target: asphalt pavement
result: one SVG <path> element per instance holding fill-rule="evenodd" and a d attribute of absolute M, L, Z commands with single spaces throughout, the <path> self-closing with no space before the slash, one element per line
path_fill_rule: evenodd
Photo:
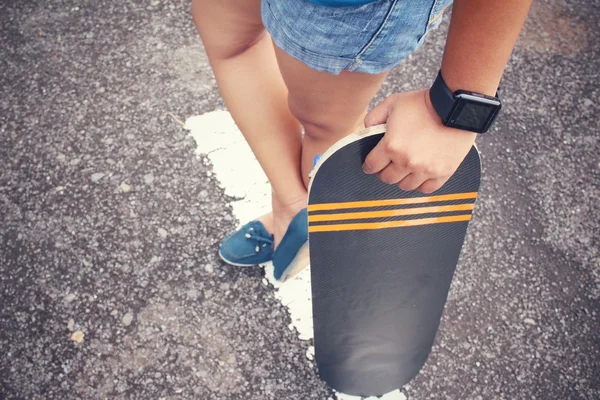
<path fill-rule="evenodd" d="M 196 142 L 167 113 L 183 118 L 225 108 L 191 19 L 188 1 L 4 0 L 0 5 L 0 313 L 0 399 L 335 399 L 335 394 L 317 377 L 314 363 L 306 357 L 311 342 L 299 339 L 285 305 L 278 301 L 261 268 L 240 269 L 224 265 L 216 255 L 219 240 L 237 226 L 228 197 L 207 163 L 195 154 Z M 482 189 L 433 352 L 421 374 L 402 391 L 410 399 L 600 399 L 600 93 L 600 1 L 537 0 L 502 81 L 504 111 L 490 135 L 478 141 L 484 163 Z M 419 51 L 392 72 L 374 102 L 394 92 L 427 86 L 439 67 L 448 18 Z"/>

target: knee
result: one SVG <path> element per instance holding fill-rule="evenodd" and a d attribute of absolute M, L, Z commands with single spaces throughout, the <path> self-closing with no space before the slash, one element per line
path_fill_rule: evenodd
<path fill-rule="evenodd" d="M 218 41 L 210 43 L 205 43 L 206 52 L 210 59 L 214 61 L 221 61 L 233 59 L 245 53 L 259 42 L 265 37 L 266 31 L 264 29 L 257 29 L 256 31 L 242 34 L 238 37 L 228 40 Z"/>
<path fill-rule="evenodd" d="M 318 115 L 309 113 L 304 113 L 290 106 L 290 110 L 292 114 L 300 123 L 304 129 L 304 134 L 307 138 L 318 141 L 328 140 L 332 136 L 334 129 L 333 124 L 321 119 Z"/>
<path fill-rule="evenodd" d="M 359 117 L 354 117 L 342 112 L 337 112 L 326 107 L 320 107 L 293 101 L 290 99 L 289 105 L 290 111 L 295 118 L 301 123 L 304 128 L 305 137 L 315 141 L 324 141 L 328 142 L 336 140 L 353 132 L 362 126 L 362 119 Z"/>

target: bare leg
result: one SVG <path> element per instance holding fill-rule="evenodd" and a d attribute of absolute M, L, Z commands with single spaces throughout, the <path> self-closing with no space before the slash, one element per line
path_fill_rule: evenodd
<path fill-rule="evenodd" d="M 233 0 L 192 0 L 192 11 L 195 22 L 203 42 L 225 103 L 265 172 L 273 189 L 273 214 L 260 218 L 275 235 L 276 243 L 280 240 L 293 216 L 306 205 L 306 185 L 314 156 L 324 151 L 337 140 L 362 127 L 368 105 L 387 74 L 373 75 L 345 72 L 337 76 L 313 70 L 274 47 L 260 20 L 260 0 L 237 1 Z M 304 126 L 305 134 L 303 141 L 300 122 Z"/>
<path fill-rule="evenodd" d="M 306 190 L 300 171 L 302 144 L 301 126 L 289 111 L 287 90 L 278 67 L 272 43 L 262 24 L 260 14 L 260 0 L 192 0 L 192 13 L 215 75 L 222 96 L 228 109 L 269 179 L 273 190 L 273 208 L 275 219 L 269 214 L 260 219 L 274 235 L 277 244 L 295 213 L 306 205 Z"/>
<path fill-rule="evenodd" d="M 364 127 L 363 121 L 369 104 L 386 77 L 388 72 L 375 75 L 345 71 L 338 75 L 312 70 L 304 64 L 288 55 L 280 49 L 276 48 L 276 54 L 282 75 L 289 91 L 289 106 L 292 113 L 302 124 L 305 130 L 302 152 L 302 177 L 307 185 L 308 179 L 308 174 L 312 168 L 314 156 L 322 153 L 338 140 Z"/>

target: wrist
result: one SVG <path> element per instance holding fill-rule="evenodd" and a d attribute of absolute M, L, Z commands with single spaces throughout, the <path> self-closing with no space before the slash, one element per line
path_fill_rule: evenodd
<path fill-rule="evenodd" d="M 446 129 L 452 129 L 452 132 L 459 133 L 463 134 L 460 137 L 464 137 L 463 135 L 470 137 L 474 141 L 478 134 L 467 130 L 455 128 L 450 128 L 445 126 L 441 118 L 436 111 L 432 103 L 429 90 L 424 90 L 424 101 L 426 109 L 428 114 L 438 127 Z"/>
<path fill-rule="evenodd" d="M 437 124 L 441 126 L 444 126 L 442 119 L 438 113 L 437 112 L 432 102 L 430 93 L 430 89 L 425 89 L 427 90 L 423 90 L 423 97 L 426 109 L 428 114 L 431 118 Z"/>
<path fill-rule="evenodd" d="M 429 91 L 429 103 L 437 114 L 444 126 L 479 133 L 485 133 L 493 123 L 501 108 L 501 100 L 495 95 L 488 95 L 484 93 L 461 89 L 454 91 L 449 87 L 440 71 L 437 76 Z M 493 94 L 497 94 L 495 90 Z"/>
<path fill-rule="evenodd" d="M 495 96 L 497 92 L 501 76 L 497 76 L 497 74 L 483 73 L 477 73 L 475 70 L 466 74 L 462 71 L 442 65 L 441 69 L 441 73 L 446 84 L 451 91 L 464 90 L 480 93 L 489 96 Z"/>

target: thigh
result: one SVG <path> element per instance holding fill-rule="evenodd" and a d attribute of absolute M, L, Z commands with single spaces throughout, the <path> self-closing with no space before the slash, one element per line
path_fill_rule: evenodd
<path fill-rule="evenodd" d="M 199 32 L 207 53 L 211 59 L 225 59 L 234 57 L 242 53 L 260 39 L 265 33 L 264 27 L 261 21 L 261 0 L 192 0 L 192 13 L 195 24 Z"/>
<path fill-rule="evenodd" d="M 388 73 L 371 74 L 347 71 L 343 71 L 336 75 L 326 72 L 313 70 L 301 62 L 275 47 L 276 54 L 281 72 L 289 92 L 289 107 L 291 112 L 304 126 L 309 135 L 331 135 L 330 141 L 334 141 L 352 132 L 361 126 L 369 104 L 385 79 Z"/>

